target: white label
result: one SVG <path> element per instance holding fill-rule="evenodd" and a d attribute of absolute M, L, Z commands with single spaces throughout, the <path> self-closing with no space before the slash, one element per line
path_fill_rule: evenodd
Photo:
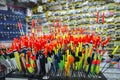
<path fill-rule="evenodd" d="M 0 5 L 4 5 L 5 7 L 6 3 L 6 0 L 0 0 Z"/>
<path fill-rule="evenodd" d="M 27 11 L 27 16 L 32 16 L 32 10 L 28 8 Z"/>
<path fill-rule="evenodd" d="M 43 12 L 43 10 L 42 6 L 39 6 L 38 8 L 38 12 Z"/>

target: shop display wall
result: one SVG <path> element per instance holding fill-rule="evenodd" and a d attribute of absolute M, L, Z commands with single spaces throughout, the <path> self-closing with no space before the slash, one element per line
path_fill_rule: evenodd
<path fill-rule="evenodd" d="M 26 24 L 25 20 L 26 16 L 25 18 L 25 13 L 21 10 L 20 9 L 16 9 L 12 8 L 13 9 L 4 10 L 0 10 L 0 41 L 9 41 L 13 40 L 13 38 L 17 37 L 15 38 L 19 38 L 19 36 L 21 35 L 18 25 L 19 20 L 22 24 L 23 30 L 25 33 L 26 31 Z"/>
<path fill-rule="evenodd" d="M 48 24 L 46 16 L 46 13 L 44 12 L 41 13 L 35 14 L 28 18 L 27 17 L 27 22 L 29 27 L 28 28 L 28 32 L 32 31 L 31 30 L 31 25 L 32 19 L 34 19 L 36 24 L 34 27 L 36 28 L 34 29 L 37 29 L 40 34 L 42 31 L 47 32 L 48 30 L 48 26 L 47 28 Z"/>
<path fill-rule="evenodd" d="M 110 54 L 111 53 L 116 45 L 120 45 L 120 4 L 118 3 L 116 3 L 112 0 L 106 0 L 108 1 L 100 0 L 102 1 L 93 0 L 87 1 L 89 0 L 62 0 L 55 2 L 47 3 L 47 7 L 49 10 L 49 24 L 52 24 L 52 21 L 56 19 L 61 20 L 63 21 L 63 25 L 68 24 L 69 27 L 72 28 L 78 27 L 79 28 L 81 27 L 86 29 L 86 32 L 95 31 L 99 34 L 101 34 L 105 39 L 108 36 L 112 37 L 111 38 L 111 40 L 105 49 L 108 50 Z M 118 53 L 120 52 L 120 48 L 117 52 Z"/>

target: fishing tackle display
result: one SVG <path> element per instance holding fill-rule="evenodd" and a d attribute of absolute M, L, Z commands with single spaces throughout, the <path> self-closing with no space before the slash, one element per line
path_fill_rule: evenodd
<path fill-rule="evenodd" d="M 3 62 L 6 67 L 10 67 L 12 69 L 16 69 L 19 71 L 27 72 L 28 73 L 32 74 L 36 73 L 38 74 L 49 75 L 47 74 L 52 73 L 55 75 L 56 71 L 57 73 L 58 71 L 60 76 L 63 72 L 66 76 L 70 76 L 74 71 L 81 71 L 87 75 L 92 74 L 93 76 L 100 73 L 100 63 L 105 52 L 104 47 L 105 46 L 106 46 L 110 39 L 110 37 L 108 37 L 104 40 L 102 40 L 102 36 L 100 35 L 96 35 L 95 32 L 89 33 L 84 33 L 85 29 L 80 28 L 79 31 L 76 29 L 74 29 L 75 31 L 76 32 L 71 34 L 71 32 L 68 28 L 66 24 L 65 27 L 61 27 L 61 28 L 54 27 L 54 29 L 55 33 L 44 34 L 40 36 L 35 36 L 35 33 L 37 32 L 31 33 L 33 34 L 29 36 L 25 35 L 21 36 L 20 37 L 19 39 L 15 38 L 14 39 L 11 46 L 7 52 L 8 53 L 3 53 L 0 57 L 0 61 L 2 64 Z M 114 54 L 116 50 L 118 47 L 113 51 L 113 55 Z M 58 24 L 54 25 L 56 26 L 60 25 Z"/>

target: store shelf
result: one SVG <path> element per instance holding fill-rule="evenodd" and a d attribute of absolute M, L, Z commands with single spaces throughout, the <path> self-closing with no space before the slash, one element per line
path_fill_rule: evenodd
<path fill-rule="evenodd" d="M 117 27 L 115 26 L 120 24 L 118 22 L 116 25 L 115 20 L 118 18 L 120 18 L 119 12 L 119 8 L 118 5 L 120 4 L 117 4 L 113 1 L 107 1 L 107 5 L 105 1 L 99 1 L 95 0 L 94 2 L 92 1 L 83 1 L 81 0 L 81 2 L 77 1 L 68 2 L 72 4 L 68 5 L 68 9 L 67 10 L 61 9 L 63 10 L 59 10 L 55 9 L 57 10 L 52 9 L 53 7 L 54 9 L 56 5 L 54 5 L 58 2 L 54 3 L 47 3 L 49 4 L 53 4 L 48 7 L 49 8 L 51 8 L 51 10 L 54 10 L 50 13 L 52 14 L 56 13 L 59 15 L 53 15 L 55 16 L 49 15 L 49 21 L 51 22 L 56 16 L 57 20 L 59 17 L 59 19 L 63 19 L 65 23 L 65 21 L 67 21 L 66 25 L 67 24 L 69 23 L 69 27 L 71 28 L 75 28 L 76 26 L 78 27 L 82 27 L 86 25 L 86 26 L 91 27 L 91 32 L 95 30 L 93 27 L 97 27 L 99 28 L 103 27 L 103 29 L 106 28 L 105 30 L 98 29 L 97 32 L 100 32 L 98 33 L 102 35 L 100 36 L 105 36 L 105 38 L 108 36 L 112 37 L 111 38 L 111 43 L 113 44 L 118 41 L 119 41 L 119 37 L 116 35 L 114 35 L 115 33 L 119 31 L 119 27 Z M 96 22 L 96 15 L 99 10 L 100 14 L 99 17 L 100 17 L 99 21 L 101 22 L 97 23 Z M 103 12 L 105 15 L 104 24 L 101 23 L 102 17 Z M 62 7 L 67 7 L 67 2 L 65 3 L 60 6 Z M 64 19 L 66 16 L 70 18 L 71 16 L 75 18 L 68 20 L 68 18 Z M 108 51 L 112 51 L 114 49 L 110 48 L 108 50 Z M 113 18 L 115 19 L 111 21 L 107 21 L 112 18 Z M 65 14 L 61 15 L 61 13 L 64 11 Z M 113 33 L 111 33 L 111 30 L 116 31 Z M 115 17 L 116 15 L 117 13 L 117 17 Z M 80 16 L 81 18 L 77 17 Z M 90 22 L 93 21 L 94 23 Z M 63 26 L 65 24 L 64 22 Z M 106 46 L 108 47 L 110 46 Z M 73 13 L 75 14 L 72 14 Z M 109 14 L 110 13 L 112 14 Z"/>

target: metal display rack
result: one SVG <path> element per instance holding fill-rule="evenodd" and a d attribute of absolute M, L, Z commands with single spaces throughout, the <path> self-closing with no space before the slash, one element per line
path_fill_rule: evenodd
<path fill-rule="evenodd" d="M 81 72 L 75 72 L 74 75 L 76 76 L 71 75 L 70 77 L 64 76 L 64 72 L 61 76 L 59 75 L 60 76 L 53 74 L 55 75 L 51 75 L 50 73 L 49 77 L 50 78 L 46 80 L 107 80 L 105 76 L 101 73 L 100 72 L 99 76 L 95 75 L 93 78 L 91 74 L 91 76 L 87 76 Z M 6 75 L 6 78 L 15 78 L 13 79 L 17 78 L 16 79 L 18 78 L 32 80 L 45 80 L 41 78 L 44 76 L 40 74 L 28 74 L 20 72 L 14 71 L 16 72 L 9 73 L 11 74 Z"/>

